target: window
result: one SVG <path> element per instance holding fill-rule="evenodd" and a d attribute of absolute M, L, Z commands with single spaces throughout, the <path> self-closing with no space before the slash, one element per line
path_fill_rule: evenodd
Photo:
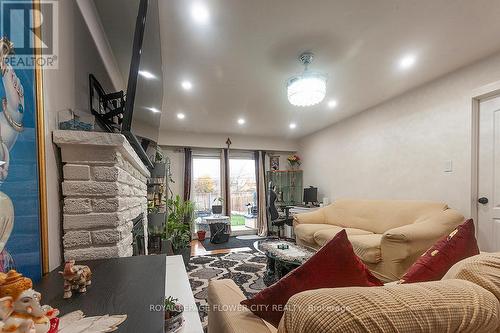
<path fill-rule="evenodd" d="M 257 191 L 256 182 L 255 161 L 251 155 L 247 153 L 248 157 L 235 157 L 231 156 L 229 162 L 231 206 L 231 226 L 246 226 L 252 228 L 256 228 L 257 208 Z"/>
<path fill-rule="evenodd" d="M 192 180 L 191 199 L 195 206 L 195 212 L 197 223 L 202 217 L 211 215 L 211 207 L 215 200 L 221 196 L 221 161 L 219 157 L 203 156 L 193 156 L 192 167 Z"/>

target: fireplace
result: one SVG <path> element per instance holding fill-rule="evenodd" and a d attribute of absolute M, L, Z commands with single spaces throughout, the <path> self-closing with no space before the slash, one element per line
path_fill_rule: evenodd
<path fill-rule="evenodd" d="M 53 142 L 61 148 L 62 169 L 63 173 L 62 192 L 64 198 L 63 223 L 64 234 L 63 239 L 64 255 L 65 259 L 85 260 L 131 256 L 134 254 L 134 244 L 139 254 L 147 254 L 147 179 L 151 176 L 149 171 L 123 135 L 112 133 L 73 131 L 59 131 L 53 131 Z"/>
<path fill-rule="evenodd" d="M 142 212 L 139 216 L 132 220 L 133 224 L 132 233 L 133 241 L 132 245 L 133 249 L 133 256 L 141 255 L 145 255 L 145 251 L 144 230 L 144 215 Z"/>

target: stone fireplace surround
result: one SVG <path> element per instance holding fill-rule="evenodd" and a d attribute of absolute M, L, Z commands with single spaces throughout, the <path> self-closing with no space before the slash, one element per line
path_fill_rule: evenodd
<path fill-rule="evenodd" d="M 65 259 L 85 260 L 132 256 L 132 234 L 133 220 L 143 213 L 144 219 L 144 245 L 147 250 L 147 179 L 151 174 L 123 135 L 114 133 L 71 131 L 53 131 L 53 142 L 61 148 L 61 157 L 63 164 L 62 194 L 64 199 L 63 220 L 63 246 Z"/>

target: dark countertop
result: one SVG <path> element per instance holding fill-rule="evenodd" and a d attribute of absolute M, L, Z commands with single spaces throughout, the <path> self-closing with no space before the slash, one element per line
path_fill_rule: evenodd
<path fill-rule="evenodd" d="M 86 316 L 92 316 L 110 314 L 127 314 L 127 320 L 119 326 L 116 332 L 143 333 L 164 333 L 164 321 L 163 312 L 150 311 L 150 305 L 162 304 L 165 297 L 166 255 L 152 255 L 78 262 L 77 264 L 88 265 L 92 271 L 92 284 L 87 288 L 87 292 L 82 294 L 75 292 L 71 299 L 63 299 L 63 277 L 57 272 L 62 270 L 61 266 L 48 274 L 34 285 L 34 289 L 42 294 L 42 305 L 47 304 L 60 310 L 61 316 L 76 310 L 82 310 Z"/>

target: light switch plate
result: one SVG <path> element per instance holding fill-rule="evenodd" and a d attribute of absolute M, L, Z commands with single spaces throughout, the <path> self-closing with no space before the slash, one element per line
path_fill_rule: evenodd
<path fill-rule="evenodd" d="M 446 162 L 445 160 L 444 171 L 445 172 L 450 173 L 448 172 L 453 172 L 453 161 L 451 160 L 447 160 Z"/>

